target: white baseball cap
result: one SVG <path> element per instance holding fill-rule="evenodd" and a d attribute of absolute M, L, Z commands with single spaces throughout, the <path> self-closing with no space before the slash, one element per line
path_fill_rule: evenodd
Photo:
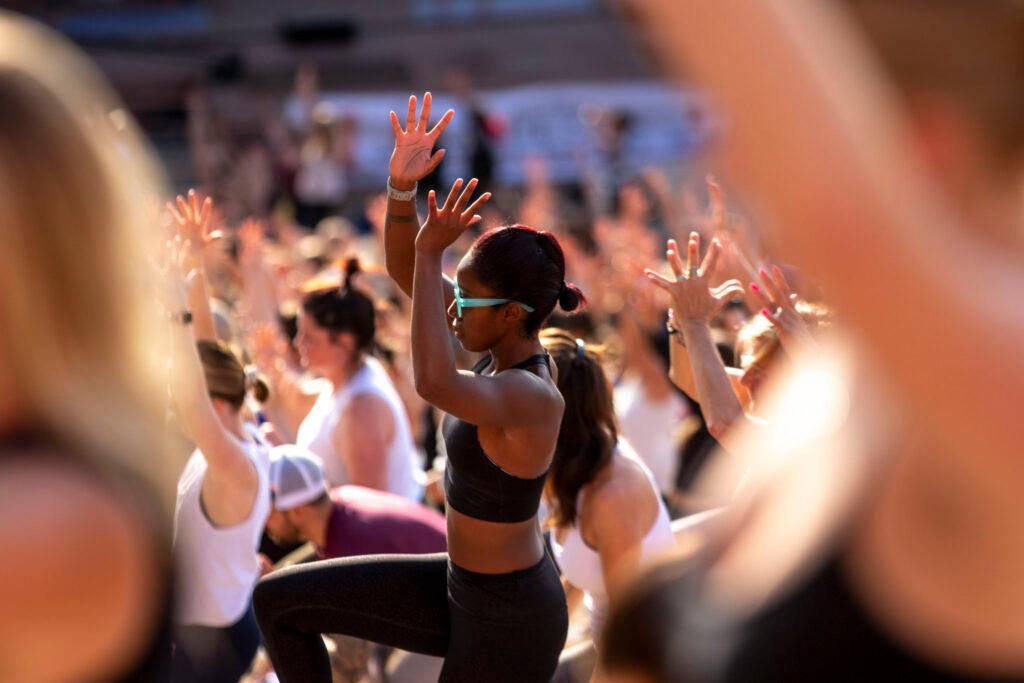
<path fill-rule="evenodd" d="M 322 496 L 327 490 L 321 459 L 310 451 L 293 444 L 287 444 L 271 448 L 270 479 L 270 488 L 274 508 L 284 511 L 313 502 Z"/>

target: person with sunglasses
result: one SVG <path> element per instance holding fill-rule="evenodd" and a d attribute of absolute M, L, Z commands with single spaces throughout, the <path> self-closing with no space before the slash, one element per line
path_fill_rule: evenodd
<path fill-rule="evenodd" d="M 476 211 L 491 197 L 487 192 L 471 202 L 478 180 L 456 181 L 442 206 L 430 191 L 428 218 L 418 230 L 414 186 L 438 165 L 444 150 L 432 153 L 434 143 L 454 114 L 450 109 L 433 129 L 428 129 L 431 96 L 427 92 L 421 116 L 416 116 L 416 97 L 410 97 L 406 130 L 391 112 L 396 144 L 391 160 L 385 238 L 388 272 L 413 300 L 412 351 L 416 389 L 424 399 L 447 414 L 442 429 L 448 460 L 446 473 L 448 552 L 423 556 L 384 556 L 331 560 L 269 574 L 255 590 L 256 610 L 267 648 L 281 681 L 330 681 L 329 661 L 320 633 L 340 633 L 404 649 L 445 658 L 440 681 L 548 682 L 555 670 L 569 623 L 558 571 L 540 535 L 537 512 L 558 437 L 564 405 L 537 331 L 556 305 L 569 312 L 586 302 L 578 288 L 565 282 L 565 258 L 559 243 L 550 233 L 519 225 L 496 228 L 477 238 L 450 282 L 442 273 L 442 253 L 481 218 Z M 448 328 L 467 351 L 489 353 L 469 372 L 457 369 Z"/>

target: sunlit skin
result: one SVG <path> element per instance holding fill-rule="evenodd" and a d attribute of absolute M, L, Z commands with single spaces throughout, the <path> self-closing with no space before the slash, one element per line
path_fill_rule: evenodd
<path fill-rule="evenodd" d="M 454 299 L 447 308 L 447 315 L 454 335 L 464 349 L 471 352 L 483 352 L 493 347 L 495 343 L 503 334 L 502 309 L 517 304 L 500 304 L 493 306 L 469 308 L 464 308 L 459 317 Z M 463 298 L 501 298 L 503 295 L 483 285 L 475 275 L 472 265 L 472 254 L 467 254 L 459 264 L 456 275 Z"/>
<path fill-rule="evenodd" d="M 352 342 L 351 335 L 346 333 L 333 333 L 318 325 L 312 317 L 301 312 L 298 317 L 298 329 L 295 341 L 295 346 L 299 353 L 302 366 L 326 377 L 333 378 L 339 368 L 347 367 L 352 351 Z"/>
<path fill-rule="evenodd" d="M 281 511 L 273 508 L 268 518 L 266 524 L 266 530 L 271 539 L 277 543 L 283 545 L 287 545 L 295 543 L 300 540 L 300 533 L 298 527 L 292 523 L 289 517 L 288 511 Z"/>

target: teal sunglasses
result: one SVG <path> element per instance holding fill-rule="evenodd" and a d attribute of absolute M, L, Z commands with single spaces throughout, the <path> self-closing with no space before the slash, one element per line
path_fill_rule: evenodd
<path fill-rule="evenodd" d="M 516 303 L 525 310 L 530 313 L 534 312 L 534 308 L 526 304 L 509 299 L 503 298 L 464 298 L 461 293 L 456 276 L 453 280 L 454 296 L 458 317 L 462 317 L 464 308 L 486 307 L 508 303 Z"/>

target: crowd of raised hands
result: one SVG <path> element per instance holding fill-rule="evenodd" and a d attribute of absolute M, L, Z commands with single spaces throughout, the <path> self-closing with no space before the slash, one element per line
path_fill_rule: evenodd
<path fill-rule="evenodd" d="M 520 194 L 457 179 L 450 188 L 418 188 L 426 195 L 429 232 L 421 230 L 416 246 L 444 241 L 447 269 L 468 245 L 468 237 L 517 217 L 550 219 L 551 224 L 536 226 L 557 233 L 566 251 L 568 277 L 586 291 L 591 304 L 584 314 L 551 320 L 591 342 L 611 343 L 607 372 L 622 400 L 617 405 L 625 436 L 655 429 L 663 432 L 660 442 L 637 448 L 659 474 L 661 490 L 681 514 L 702 506 L 686 494 L 716 438 L 728 446 L 728 433 L 738 424 L 759 424 L 755 400 L 766 378 L 814 348 L 817 331 L 830 317 L 810 277 L 775 262 L 763 249 L 751 223 L 730 210 L 723 187 L 710 175 L 703 184 L 675 183 L 664 170 L 650 168 L 618 188 L 618 211 L 568 224 L 581 210 L 546 179 L 542 161 L 531 160 L 527 184 Z M 230 226 L 209 195 L 193 190 L 166 203 L 167 255 L 162 260 L 169 313 L 189 310 L 197 338 L 217 338 L 234 346 L 251 366 L 272 379 L 274 398 L 260 409 L 265 428 L 277 441 L 291 441 L 306 409 L 302 385 L 312 377 L 300 364 L 295 346 L 296 313 L 306 292 L 340 284 L 345 260 L 358 258 L 362 267 L 355 284 L 375 301 L 380 354 L 404 402 L 418 445 L 429 450 L 436 416 L 414 391 L 411 370 L 410 304 L 412 274 L 392 280 L 385 271 L 383 238 L 386 224 L 420 223 L 422 216 L 385 214 L 383 198 L 371 195 L 365 202 L 366 233 L 344 218 L 327 218 L 313 232 L 299 226 L 282 213 L 247 217 Z M 444 160 L 443 132 L 456 114 L 452 109 L 433 120 L 430 93 L 425 94 L 420 108 L 411 96 L 404 123 L 392 112 L 395 147 L 390 162 L 390 182 L 396 191 L 414 191 Z M 653 426 L 636 417 L 651 406 L 664 408 Z M 485 209 L 498 189 L 504 215 Z M 436 502 L 441 500 L 437 486 L 428 489 Z M 708 197 L 704 211 L 697 196 Z"/>

